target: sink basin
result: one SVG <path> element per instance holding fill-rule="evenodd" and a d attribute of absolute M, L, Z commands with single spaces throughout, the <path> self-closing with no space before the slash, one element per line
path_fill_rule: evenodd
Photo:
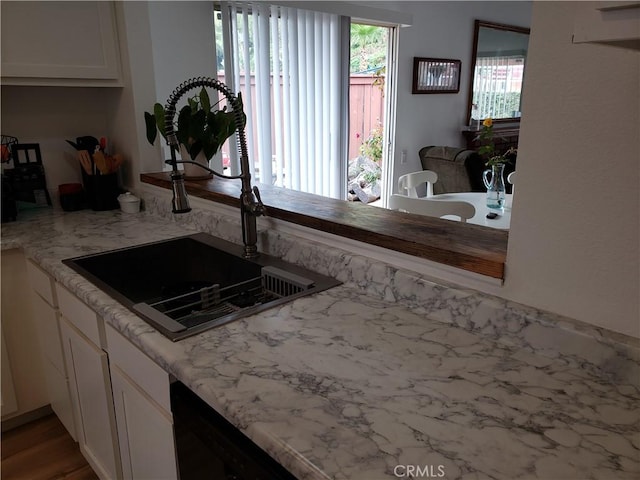
<path fill-rule="evenodd" d="M 63 260 L 65 264 L 89 280 L 171 339 L 175 341 L 256 313 L 286 302 L 339 285 L 337 280 L 264 254 L 250 260 L 242 257 L 242 247 L 204 233 L 199 233 L 169 240 Z"/>

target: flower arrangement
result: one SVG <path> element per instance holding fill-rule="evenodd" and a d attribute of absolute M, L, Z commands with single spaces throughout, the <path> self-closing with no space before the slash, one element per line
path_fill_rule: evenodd
<path fill-rule="evenodd" d="M 492 118 L 488 117 L 482 123 L 482 128 L 477 138 L 484 144 L 478 149 L 478 153 L 486 159 L 485 165 L 490 167 L 496 165 L 504 164 L 510 162 L 510 157 L 518 151 L 512 147 L 502 154 L 497 153 L 494 142 L 493 122 Z"/>

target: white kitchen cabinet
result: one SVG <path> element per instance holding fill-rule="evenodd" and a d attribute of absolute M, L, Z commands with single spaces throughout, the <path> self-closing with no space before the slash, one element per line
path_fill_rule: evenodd
<path fill-rule="evenodd" d="M 38 294 L 34 292 L 32 304 L 36 321 L 39 326 L 39 335 L 43 358 L 43 365 L 50 404 L 53 410 L 74 440 L 77 440 L 75 425 L 73 414 L 67 371 L 64 360 L 57 311 L 43 300 Z"/>
<path fill-rule="evenodd" d="M 114 401 L 118 427 L 119 443 L 123 469 L 123 478 L 133 480 L 143 479 L 154 480 L 177 479 L 176 469 L 175 450 L 173 435 L 173 425 L 169 415 L 158 408 L 151 399 L 130 380 L 119 368 L 115 367 L 111 371 Z"/>
<path fill-rule="evenodd" d="M 0 405 L 0 411 L 3 416 L 16 412 L 18 409 L 17 402 L 11 369 L 3 333 L 2 333 L 0 324 L 1 352 L 1 376 Z"/>
<path fill-rule="evenodd" d="M 32 291 L 32 305 L 39 338 L 48 397 L 51 407 L 74 440 L 77 440 L 69 387 L 68 377 L 63 354 L 56 297 L 53 279 L 32 262 L 27 261 L 27 271 Z"/>
<path fill-rule="evenodd" d="M 597 43 L 636 50 L 640 50 L 640 1 L 614 1 L 609 0 L 596 2 L 585 2 L 577 16 L 574 24 L 573 43 Z"/>
<path fill-rule="evenodd" d="M 103 322 L 92 310 L 58 284 L 57 291 L 61 316 L 60 324 L 65 361 L 71 385 L 71 396 L 80 450 L 99 477 L 103 479 L 112 479 L 121 478 L 121 469 L 108 359 L 106 352 L 102 350 Z"/>
<path fill-rule="evenodd" d="M 101 1 L 38 1 L 32 2 L 2 1 L 1 6 L 1 58 L 2 84 L 10 85 L 121 86 L 121 68 L 114 2 Z"/>
<path fill-rule="evenodd" d="M 27 261 L 23 252 L 18 249 L 2 250 L 1 261 L 1 289 L 0 314 L 4 344 L 2 350 L 3 361 L 2 392 L 2 421 L 15 418 L 16 425 L 33 415 L 38 415 L 49 403 L 42 358 L 38 337 L 38 327 L 32 307 L 32 294 L 27 273 Z M 15 397 L 15 402 L 10 401 Z"/>
<path fill-rule="evenodd" d="M 106 330 L 111 369 L 111 375 L 121 458 L 124 478 L 134 480 L 172 480 L 177 478 L 177 469 L 172 419 L 169 400 L 169 375 L 110 326 L 106 325 Z"/>

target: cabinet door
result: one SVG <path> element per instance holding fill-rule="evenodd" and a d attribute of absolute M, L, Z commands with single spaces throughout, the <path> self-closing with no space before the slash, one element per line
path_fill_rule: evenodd
<path fill-rule="evenodd" d="M 97 347 L 73 327 L 63 316 L 60 324 L 63 341 L 65 358 L 68 371 L 79 442 L 81 451 L 96 473 L 103 479 L 121 478 L 113 404 L 107 354 Z"/>
<path fill-rule="evenodd" d="M 118 429 L 119 443 L 123 469 L 123 478 L 134 480 L 154 480 L 177 479 L 173 430 L 171 419 L 151 400 L 117 367 L 112 367 L 111 374 L 114 400 Z"/>
<path fill-rule="evenodd" d="M 74 414 L 72 405 L 68 380 L 48 359 L 44 359 L 44 369 L 46 377 L 47 390 L 49 395 L 49 400 L 53 411 L 75 441 L 79 441 L 76 432 L 74 418 Z"/>
<path fill-rule="evenodd" d="M 112 2 L 89 2 L 42 1 L 44 2 L 2 2 L 1 30 L 2 76 L 5 81 L 12 78 L 33 79 L 58 79 L 51 84 L 61 84 L 70 79 L 103 80 L 118 81 L 120 76 L 119 52 L 116 29 L 114 9 Z"/>
<path fill-rule="evenodd" d="M 62 346 L 56 309 L 52 307 L 38 294 L 33 291 L 32 298 L 32 306 L 37 327 L 41 350 L 44 358 L 49 360 L 58 370 L 62 374 L 66 376 L 66 372 L 62 350 Z"/>

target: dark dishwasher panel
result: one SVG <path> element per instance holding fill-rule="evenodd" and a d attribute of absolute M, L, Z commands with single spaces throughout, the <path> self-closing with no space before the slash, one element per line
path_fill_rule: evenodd
<path fill-rule="evenodd" d="M 173 416 L 178 465 L 181 480 L 295 480 L 296 478 L 261 449 L 183 384 L 177 381 L 171 385 L 171 405 Z"/>

